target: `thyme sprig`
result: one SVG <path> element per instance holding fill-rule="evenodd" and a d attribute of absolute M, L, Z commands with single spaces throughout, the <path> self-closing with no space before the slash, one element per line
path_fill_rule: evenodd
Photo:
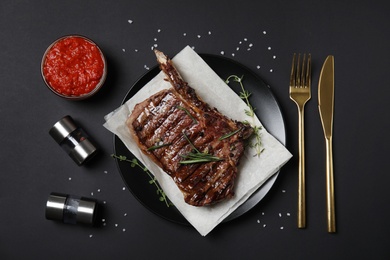
<path fill-rule="evenodd" d="M 137 167 L 138 167 L 144 171 L 149 177 L 150 178 L 149 183 L 150 185 L 154 184 L 156 188 L 156 192 L 158 196 L 159 194 L 159 199 L 161 202 L 165 202 L 166 206 L 169 207 L 173 204 L 169 201 L 169 200 L 164 192 L 158 183 L 157 180 L 151 173 L 147 168 L 140 163 L 138 161 L 136 158 L 130 159 L 129 160 L 126 156 L 120 155 L 111 154 L 111 158 L 112 157 L 121 161 L 129 162 L 132 168 Z"/>
<path fill-rule="evenodd" d="M 255 148 L 256 152 L 255 156 L 260 156 L 264 149 L 262 146 L 261 134 L 260 130 L 262 129 L 262 126 L 256 126 L 255 123 L 255 110 L 256 108 L 252 106 L 249 100 L 250 96 L 253 94 L 244 88 L 243 79 L 244 76 L 239 77 L 236 75 L 230 75 L 225 81 L 225 83 L 229 84 L 231 79 L 235 82 L 239 83 L 239 84 L 241 88 L 241 92 L 239 93 L 239 97 L 245 102 L 249 109 L 245 109 L 244 111 L 246 115 L 252 118 L 252 124 L 248 121 L 243 122 L 252 126 L 254 130 L 253 134 L 255 138 L 254 142 L 249 143 L 250 148 Z"/>
<path fill-rule="evenodd" d="M 228 85 L 231 79 L 236 82 L 238 82 L 241 88 L 241 92 L 239 93 L 239 97 L 243 100 L 244 100 L 248 107 L 249 107 L 249 111 L 248 109 L 245 109 L 245 114 L 251 117 L 254 117 L 255 115 L 254 110 L 255 112 L 255 108 L 251 105 L 249 101 L 249 97 L 253 94 L 249 92 L 249 91 L 245 89 L 243 83 L 242 84 L 243 78 L 244 76 L 239 77 L 236 75 L 230 75 L 225 81 Z"/>
<path fill-rule="evenodd" d="M 187 141 L 192 147 L 192 151 L 186 154 L 179 155 L 185 160 L 183 160 L 178 163 L 183 164 L 193 164 L 197 163 L 214 162 L 224 160 L 221 158 L 208 153 L 208 151 L 202 152 L 199 151 L 190 140 L 187 135 L 183 132 L 183 135 Z"/>
<path fill-rule="evenodd" d="M 261 134 L 260 131 L 262 128 L 261 126 L 254 126 L 253 128 L 254 130 L 255 142 L 252 142 L 249 144 L 251 148 L 255 149 L 256 151 L 256 155 L 259 156 L 263 152 L 264 148 L 262 146 Z"/>

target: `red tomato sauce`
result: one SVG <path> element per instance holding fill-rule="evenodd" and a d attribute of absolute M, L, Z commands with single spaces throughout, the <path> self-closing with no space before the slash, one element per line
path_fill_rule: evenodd
<path fill-rule="evenodd" d="M 99 82 L 103 75 L 104 63 L 101 52 L 97 46 L 91 42 L 81 37 L 71 36 L 62 39 L 55 43 L 46 54 L 43 69 L 43 73 L 46 81 L 57 93 L 67 96 L 80 96 L 91 92 Z"/>

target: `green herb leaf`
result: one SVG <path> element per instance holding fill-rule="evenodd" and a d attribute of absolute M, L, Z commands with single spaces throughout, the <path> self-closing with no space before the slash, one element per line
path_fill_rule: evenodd
<path fill-rule="evenodd" d="M 177 109 L 183 110 L 182 111 L 186 112 L 187 115 L 192 119 L 195 124 L 199 123 L 197 121 L 186 108 L 183 107 L 178 105 L 177 107 L 176 105 Z"/>
<path fill-rule="evenodd" d="M 165 202 L 166 206 L 169 207 L 174 204 L 169 201 L 164 192 L 158 183 L 156 178 L 151 174 L 148 169 L 140 164 L 136 158 L 129 160 L 126 156 L 120 155 L 111 154 L 111 158 L 112 157 L 119 160 L 120 161 L 125 161 L 130 163 L 132 168 L 136 166 L 143 170 L 149 177 L 150 179 L 148 184 L 155 185 L 157 190 L 156 191 L 158 195 L 162 195 L 159 198 L 160 201 Z"/>
<path fill-rule="evenodd" d="M 185 160 L 183 160 L 178 163 L 183 164 L 189 164 L 202 163 L 220 161 L 224 159 L 212 155 L 207 152 L 200 152 L 194 145 L 183 131 L 183 134 L 188 143 L 192 146 L 193 150 L 193 151 L 183 155 L 179 155 Z"/>
<path fill-rule="evenodd" d="M 249 97 L 252 95 L 249 91 L 244 88 L 243 81 L 243 77 L 245 76 L 239 77 L 235 75 L 230 75 L 225 81 L 228 85 L 231 79 L 232 80 L 239 83 L 241 88 L 241 92 L 239 93 L 239 97 L 243 100 L 244 100 L 247 105 L 249 109 L 245 109 L 244 111 L 246 115 L 252 118 L 253 123 L 251 124 L 247 121 L 247 120 L 243 123 L 251 125 L 254 128 L 255 143 L 254 144 L 250 144 L 250 147 L 256 149 L 256 155 L 260 157 L 260 155 L 264 149 L 262 148 L 261 135 L 260 131 L 261 127 L 255 126 L 254 127 L 255 122 L 254 117 L 255 119 L 255 108 L 251 105 L 249 101 Z"/>
<path fill-rule="evenodd" d="M 147 150 L 147 151 L 151 151 L 162 148 L 163 147 L 171 145 L 173 143 L 166 143 L 164 144 L 160 144 L 153 146 L 149 147 Z"/>
<path fill-rule="evenodd" d="M 242 128 L 238 129 L 232 132 L 226 134 L 220 137 L 218 140 L 221 140 L 219 141 L 229 138 L 237 133 L 243 129 L 240 129 Z"/>

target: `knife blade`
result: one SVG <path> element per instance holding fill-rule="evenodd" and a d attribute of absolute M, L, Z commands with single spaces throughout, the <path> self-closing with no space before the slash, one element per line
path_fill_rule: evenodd
<path fill-rule="evenodd" d="M 326 146 L 326 188 L 327 220 L 327 228 L 329 233 L 336 232 L 335 206 L 334 187 L 333 157 L 333 150 L 332 146 L 333 130 L 334 104 L 334 59 L 333 55 L 329 55 L 326 59 L 321 70 L 318 88 L 318 93 L 319 111 L 325 138 Z"/>

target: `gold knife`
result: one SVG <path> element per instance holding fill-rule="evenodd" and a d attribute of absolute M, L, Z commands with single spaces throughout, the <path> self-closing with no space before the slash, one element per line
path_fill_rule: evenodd
<path fill-rule="evenodd" d="M 319 106 L 319 110 L 326 143 L 326 192 L 327 214 L 327 226 L 328 232 L 332 233 L 336 232 L 335 206 L 334 187 L 333 161 L 332 146 L 333 124 L 334 102 L 334 57 L 330 54 L 326 59 L 324 63 L 320 74 L 318 90 Z"/>

